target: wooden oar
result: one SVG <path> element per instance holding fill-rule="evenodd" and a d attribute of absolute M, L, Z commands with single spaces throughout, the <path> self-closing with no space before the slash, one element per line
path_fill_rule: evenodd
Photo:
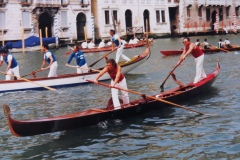
<path fill-rule="evenodd" d="M 23 76 L 21 76 L 22 78 L 30 75 L 34 75 L 35 73 L 43 71 L 44 70 L 34 70 L 36 71 L 32 71 L 32 72 L 27 74 Z"/>
<path fill-rule="evenodd" d="M 88 66 L 91 67 L 92 67 L 101 60 L 110 54 L 114 52 L 117 48 L 115 48 L 115 49 L 111 51 L 106 54 L 103 54 L 105 55 L 90 65 Z"/>
<path fill-rule="evenodd" d="M 154 98 L 156 97 L 146 95 L 147 98 L 156 100 L 157 101 L 158 101 L 172 105 L 176 107 L 188 110 L 194 112 L 198 113 L 202 115 L 204 115 L 204 113 L 199 112 L 186 107 L 182 106 L 178 104 L 173 103 L 162 99 Z M 105 86 L 111 88 L 113 88 L 121 90 L 134 94 L 140 95 L 144 95 L 143 93 L 137 92 L 131 90 L 123 89 L 125 88 L 120 88 L 115 86 L 111 87 L 110 85 L 104 83 L 98 82 L 99 85 Z M 90 80 L 86 80 L 86 81 L 94 83 L 94 81 Z"/>
<path fill-rule="evenodd" d="M 161 91 L 165 90 L 164 89 L 164 87 L 163 87 L 165 83 L 175 69 L 181 64 L 183 60 L 181 61 L 170 71 L 168 75 L 164 81 L 160 86 Z"/>
<path fill-rule="evenodd" d="M 98 72 L 100 72 L 100 70 L 89 68 L 85 68 L 77 66 L 69 65 L 67 67 L 77 68 L 87 70 L 89 71 L 90 70 Z"/>
<path fill-rule="evenodd" d="M 17 76 L 10 74 L 6 74 L 13 77 L 17 77 L 19 79 L 32 83 L 47 89 L 49 90 L 56 91 L 56 89 L 50 87 L 37 83 L 33 81 L 31 81 L 27 79 Z M 5 75 L 6 75 L 5 72 L 0 71 L 0 73 L 4 74 Z"/>
<path fill-rule="evenodd" d="M 211 46 L 217 49 L 221 50 L 225 52 L 231 53 L 233 53 L 229 51 L 221 48 L 215 47 L 217 46 Z"/>

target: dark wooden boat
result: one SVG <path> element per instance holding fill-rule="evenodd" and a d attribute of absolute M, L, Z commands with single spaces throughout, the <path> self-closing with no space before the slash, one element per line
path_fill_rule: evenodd
<path fill-rule="evenodd" d="M 84 53 L 88 53 L 101 52 L 110 51 L 112 50 L 112 46 L 108 46 L 110 47 L 97 48 L 99 47 L 88 49 L 90 48 L 85 49 L 81 48 L 79 49 Z M 138 47 L 142 47 L 142 46 L 146 45 L 146 41 L 139 41 L 138 43 L 134 44 L 125 44 L 124 49 L 129 49 Z"/>
<path fill-rule="evenodd" d="M 141 113 L 145 113 L 149 111 L 152 111 L 161 107 L 162 108 L 168 104 L 154 100 L 147 98 L 147 99 L 143 97 L 133 101 L 126 105 L 122 105 L 120 109 L 113 110 L 109 107 L 105 108 L 95 108 L 83 111 L 75 112 L 75 113 L 58 116 L 50 118 L 37 119 L 33 120 L 16 120 L 11 117 L 11 113 L 10 109 L 7 104 L 3 104 L 3 109 L 6 116 L 7 116 L 9 127 L 13 135 L 18 136 L 30 136 L 60 131 L 69 130 L 77 128 L 85 127 L 98 124 L 99 122 L 104 121 L 110 119 L 120 119 L 133 116 Z M 179 86 L 170 90 L 154 95 L 152 96 L 165 100 L 172 102 L 177 102 L 188 99 L 197 95 L 209 89 L 219 74 L 220 72 L 220 67 L 218 63 L 215 70 L 212 73 L 208 74 L 206 78 L 195 84 L 189 83 L 184 87 Z"/>
<path fill-rule="evenodd" d="M 182 54 L 183 50 L 162 50 L 159 52 L 165 56 L 179 55 Z M 213 53 L 218 52 L 222 52 L 224 51 L 218 48 L 211 48 L 209 49 L 203 49 L 201 50 L 205 53 Z M 224 50 L 229 51 L 236 51 L 240 50 L 240 47 L 239 46 L 235 46 L 231 48 L 224 48 Z"/>

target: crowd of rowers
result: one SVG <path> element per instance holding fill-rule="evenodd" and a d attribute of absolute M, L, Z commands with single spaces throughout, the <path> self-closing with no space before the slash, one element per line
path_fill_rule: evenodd
<path fill-rule="evenodd" d="M 103 40 L 99 43 L 98 48 L 92 39 L 88 44 L 87 41 L 82 42 L 80 49 L 86 49 L 99 48 L 110 47 L 112 46 L 112 42 L 111 40 L 106 43 L 104 42 L 107 40 L 101 39 Z M 143 40 L 145 39 L 140 39 L 139 41 L 139 39 L 135 37 L 135 38 L 130 39 L 129 42 L 128 42 L 120 37 L 121 41 L 123 45 L 127 44 L 131 44 L 133 45 L 139 43 L 140 40 Z"/>
<path fill-rule="evenodd" d="M 230 44 L 230 41 L 227 37 L 224 41 L 221 39 L 219 39 L 218 46 L 217 44 L 218 48 L 224 48 L 226 49 L 234 47 Z M 207 39 L 203 39 L 205 40 L 201 43 L 199 39 L 197 39 L 195 43 L 196 45 L 202 49 L 209 49 L 213 46 L 212 45 L 208 43 Z"/>

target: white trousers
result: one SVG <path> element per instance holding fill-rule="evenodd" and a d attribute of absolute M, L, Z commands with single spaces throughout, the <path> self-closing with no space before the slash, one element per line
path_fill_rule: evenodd
<path fill-rule="evenodd" d="M 120 107 L 120 104 L 118 96 L 118 91 L 120 90 L 113 88 L 111 88 L 112 97 L 114 108 Z M 123 103 L 123 104 L 127 104 L 129 103 L 129 99 L 128 92 L 121 90 L 122 97 Z M 115 86 L 120 88 L 127 89 L 127 85 L 125 77 L 121 82 L 117 83 Z M 111 84 L 115 83 L 114 82 L 112 79 Z"/>
<path fill-rule="evenodd" d="M 201 57 L 195 58 L 196 68 L 196 75 L 194 79 L 194 83 L 193 81 L 194 84 L 197 83 L 203 79 L 207 77 L 207 76 L 203 68 L 204 54 L 203 55 L 199 56 Z"/>
<path fill-rule="evenodd" d="M 86 62 L 85 64 L 80 67 L 84 68 L 85 69 L 77 68 L 77 73 L 79 74 L 83 73 L 87 73 L 88 71 L 88 66 Z"/>
<path fill-rule="evenodd" d="M 57 77 L 57 70 L 58 64 L 56 60 L 55 63 L 54 61 L 50 67 L 50 70 L 48 76 L 49 77 Z"/>
<path fill-rule="evenodd" d="M 124 45 L 121 45 L 121 47 L 117 49 L 116 58 L 115 60 L 117 64 L 119 62 L 120 56 L 125 60 L 128 61 L 130 61 L 130 58 L 129 58 L 122 53 L 123 51 Z"/>
<path fill-rule="evenodd" d="M 15 66 L 17 67 L 11 68 L 7 71 L 7 74 L 10 74 L 15 76 L 20 77 L 19 70 L 19 66 Z M 11 76 L 10 75 L 6 75 L 6 80 L 11 80 Z"/>

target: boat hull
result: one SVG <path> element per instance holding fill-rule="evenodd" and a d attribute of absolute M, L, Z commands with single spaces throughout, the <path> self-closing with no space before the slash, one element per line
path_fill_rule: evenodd
<path fill-rule="evenodd" d="M 179 55 L 183 53 L 183 50 L 161 50 L 160 53 L 165 56 Z M 210 53 L 221 52 L 223 51 L 217 48 L 213 48 L 211 49 L 202 49 L 203 53 Z M 223 50 L 232 51 L 236 51 L 240 50 L 240 47 L 234 47 L 232 48 L 225 49 Z"/>
<path fill-rule="evenodd" d="M 121 109 L 114 110 L 110 108 L 105 108 L 99 109 L 95 108 L 89 110 L 77 112 L 60 116 L 50 118 L 31 120 L 16 120 L 11 117 L 10 110 L 7 106 L 4 106 L 4 111 L 8 118 L 9 124 L 10 129 L 13 134 L 17 136 L 29 136 L 54 132 L 74 129 L 98 124 L 100 122 L 110 119 L 122 119 L 127 117 L 131 117 L 139 114 L 144 113 L 165 107 L 167 104 L 156 100 L 140 98 L 134 101 L 131 101 L 130 104 L 124 105 L 121 106 Z M 220 67 L 221 66 L 217 65 L 216 70 L 210 74 L 203 80 L 196 84 L 190 83 L 185 86 L 187 87 L 177 87 L 167 91 L 152 96 L 165 100 L 172 102 L 177 102 L 189 99 L 209 89 L 219 74 L 220 72 Z"/>

